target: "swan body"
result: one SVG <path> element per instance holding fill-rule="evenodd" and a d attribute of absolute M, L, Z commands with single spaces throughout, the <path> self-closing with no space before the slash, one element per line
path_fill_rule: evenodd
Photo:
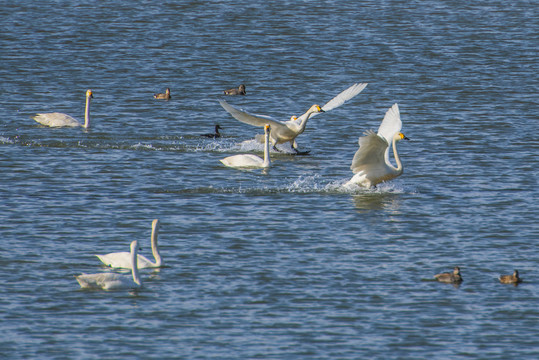
<path fill-rule="evenodd" d="M 397 153 L 396 143 L 402 139 L 409 140 L 405 135 L 400 132 L 402 125 L 398 105 L 394 104 L 387 112 L 378 130 L 377 134 L 370 130 L 364 133 L 365 136 L 359 137 L 359 148 L 355 154 L 350 168 L 355 175 L 346 185 L 357 184 L 368 188 L 374 186 L 382 182 L 391 180 L 399 176 L 403 173 L 403 166 Z M 395 161 L 398 167 L 394 167 L 389 160 L 389 149 L 390 143 L 393 147 Z"/>
<path fill-rule="evenodd" d="M 130 259 L 133 265 L 132 267 L 132 276 L 113 273 L 83 274 L 75 277 L 82 288 L 92 289 L 115 290 L 119 290 L 137 288 L 141 287 L 142 283 L 140 278 L 136 261 L 138 249 L 138 243 L 136 240 L 131 242 L 130 249 Z"/>
<path fill-rule="evenodd" d="M 272 129 L 271 134 L 271 142 L 274 147 L 278 144 L 289 142 L 293 150 L 298 154 L 296 137 L 303 133 L 310 118 L 320 113 L 329 111 L 340 106 L 360 93 L 367 85 L 366 83 L 358 83 L 351 86 L 336 96 L 322 107 L 315 105 L 311 106 L 308 111 L 299 117 L 293 117 L 287 121 L 279 121 L 267 116 L 252 114 L 237 108 L 229 104 L 225 100 L 220 100 L 221 106 L 237 120 L 255 126 L 263 126 L 269 123 Z M 261 136 L 257 136 L 257 140 L 262 142 Z"/>
<path fill-rule="evenodd" d="M 152 251 L 155 261 L 155 263 L 142 255 L 137 255 L 137 269 L 150 268 L 154 268 L 161 267 L 163 264 L 162 258 L 158 249 L 158 243 L 159 221 L 158 219 L 154 219 L 152 223 L 151 244 Z M 103 264 L 115 268 L 121 268 L 132 269 L 131 253 L 127 252 L 117 252 L 103 255 L 96 255 Z"/>
<path fill-rule="evenodd" d="M 245 85 L 244 84 L 240 84 L 238 88 L 229 89 L 222 92 L 226 95 L 246 95 Z"/>
<path fill-rule="evenodd" d="M 85 119 L 84 125 L 82 124 L 74 118 L 69 115 L 62 113 L 55 112 L 53 113 L 39 113 L 32 117 L 35 121 L 43 125 L 51 127 L 78 127 L 80 126 L 87 129 L 90 127 L 90 101 L 93 97 L 92 90 L 88 89 L 86 92 Z"/>
<path fill-rule="evenodd" d="M 265 129 L 264 159 L 252 154 L 242 154 L 230 156 L 220 160 L 225 166 L 236 168 L 270 168 L 270 158 L 269 139 L 271 131 L 270 128 L 271 128 L 269 124 L 266 124 Z"/>
<path fill-rule="evenodd" d="M 160 93 L 154 94 L 154 98 L 157 99 L 167 100 L 171 99 L 170 90 L 168 87 L 165 91 L 165 93 Z"/>
<path fill-rule="evenodd" d="M 221 136 L 219 129 L 224 129 L 218 124 L 216 125 L 215 126 L 215 133 L 211 133 L 203 134 L 201 136 L 209 138 L 220 138 Z"/>
<path fill-rule="evenodd" d="M 518 270 L 514 270 L 514 273 L 511 275 L 500 275 L 499 279 L 501 283 L 508 284 L 517 284 L 522 282 L 522 280 L 519 276 L 519 274 Z"/>
<path fill-rule="evenodd" d="M 457 284 L 462 282 L 463 280 L 460 274 L 460 268 L 457 266 L 455 266 L 453 272 L 451 273 L 444 273 L 436 274 L 434 277 L 437 281 L 447 283 L 452 283 Z"/>

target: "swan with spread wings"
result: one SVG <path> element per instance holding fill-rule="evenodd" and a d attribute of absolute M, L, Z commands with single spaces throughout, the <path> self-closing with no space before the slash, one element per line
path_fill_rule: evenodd
<path fill-rule="evenodd" d="M 360 93 L 367 85 L 367 83 L 356 83 L 345 90 L 331 100 L 322 107 L 316 104 L 311 106 L 308 111 L 299 117 L 292 116 L 290 120 L 286 121 L 279 121 L 267 116 L 253 114 L 237 108 L 229 104 L 223 100 L 219 101 L 222 107 L 236 119 L 242 122 L 255 126 L 263 127 L 268 123 L 271 127 L 271 142 L 274 148 L 278 144 L 289 142 L 293 151 L 297 154 L 305 154 L 309 152 L 298 152 L 298 146 L 296 141 L 296 137 L 303 133 L 306 127 L 308 120 L 320 113 L 329 111 L 340 106 Z M 255 137 L 260 142 L 264 142 L 264 135 Z"/>

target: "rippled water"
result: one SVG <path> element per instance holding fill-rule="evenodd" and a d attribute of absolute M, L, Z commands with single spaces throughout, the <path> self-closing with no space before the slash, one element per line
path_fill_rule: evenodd
<path fill-rule="evenodd" d="M 471 4 L 453 1 L 271 2 L 255 1 L 240 5 L 225 1 L 53 2 L 20 1 L 0 8 L 3 30 L 0 34 L 0 276 L 1 357 L 8 359 L 51 358 L 281 359 L 392 358 L 451 358 L 530 359 L 539 358 L 538 323 L 539 315 L 537 169 L 538 147 L 537 11 L 534 2 L 477 1 Z M 218 159 L 243 151 L 261 153 L 261 147 L 243 143 L 261 130 L 236 121 L 217 104 L 223 90 L 245 83 L 248 96 L 226 98 L 232 104 L 281 119 L 305 112 L 312 103 L 323 104 L 354 82 L 369 82 L 368 88 L 346 105 L 312 119 L 298 141 L 301 150 L 311 150 L 309 157 L 272 153 L 273 167 L 267 172 L 226 169 Z M 413 141 L 398 144 L 405 170 L 401 177 L 374 190 L 346 190 L 341 186 L 353 176 L 349 168 L 361 132 L 377 128 L 387 108 L 399 102 L 404 132 Z M 73 275 L 106 271 L 92 254 L 127 250 L 131 239 L 139 239 L 145 255 L 149 255 L 150 226 L 153 218 L 161 220 L 160 246 L 167 267 L 154 271 L 142 270 L 143 288 L 135 292 L 81 291 Z M 83 119 L 84 93 L 90 87 L 94 93 L 91 130 L 43 128 L 29 118 L 36 112 L 61 111 Z M 432 275 L 460 265 L 464 281 L 460 288 L 431 281 Z M 497 275 L 510 273 L 517 268 L 525 282 L 517 287 L 498 284 Z M 222 140 L 199 138 L 219 123 L 224 128 Z M 153 100 L 152 95 L 170 86 L 173 96 L 169 102 Z"/>

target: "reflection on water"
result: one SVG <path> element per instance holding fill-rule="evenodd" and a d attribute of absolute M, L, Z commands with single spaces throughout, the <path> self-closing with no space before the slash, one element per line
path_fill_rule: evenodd
<path fill-rule="evenodd" d="M 375 192 L 365 191 L 364 193 L 358 194 L 353 196 L 354 205 L 359 213 L 363 213 L 368 212 L 374 210 L 385 210 L 389 211 L 394 214 L 398 214 L 398 211 L 401 205 L 401 194 L 388 192 Z"/>

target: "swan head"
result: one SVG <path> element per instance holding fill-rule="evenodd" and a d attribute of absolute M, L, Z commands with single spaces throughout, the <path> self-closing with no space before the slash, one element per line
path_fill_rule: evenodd
<path fill-rule="evenodd" d="M 264 127 L 265 134 L 266 132 L 267 134 L 270 130 L 270 125 L 268 124 L 267 123 Z"/>
<path fill-rule="evenodd" d="M 403 140 L 411 140 L 402 133 L 400 132 L 396 134 L 395 133 L 394 139 L 398 141 Z"/>
<path fill-rule="evenodd" d="M 309 110 L 311 112 L 318 113 L 325 112 L 319 105 L 315 104 L 314 106 L 313 104 Z"/>
<path fill-rule="evenodd" d="M 291 115 L 290 121 L 294 121 L 298 119 L 298 117 L 294 115 L 292 117 Z"/>
<path fill-rule="evenodd" d="M 86 92 L 86 97 L 89 98 L 93 98 L 93 93 L 91 89 L 88 89 Z"/>

